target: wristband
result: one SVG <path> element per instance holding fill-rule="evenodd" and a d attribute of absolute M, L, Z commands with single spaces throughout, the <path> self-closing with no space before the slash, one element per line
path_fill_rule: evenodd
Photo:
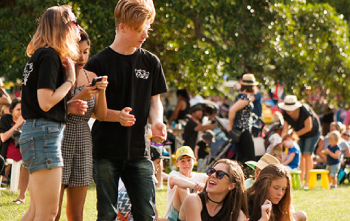
<path fill-rule="evenodd" d="M 74 85 L 73 81 L 69 79 L 67 79 L 66 82 L 70 82 L 72 86 Z"/>

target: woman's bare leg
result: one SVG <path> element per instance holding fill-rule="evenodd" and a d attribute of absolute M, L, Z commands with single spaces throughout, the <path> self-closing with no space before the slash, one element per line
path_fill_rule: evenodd
<path fill-rule="evenodd" d="M 81 187 L 71 187 L 67 188 L 67 206 L 66 211 L 67 217 L 69 221 L 83 221 L 83 210 L 85 202 L 88 186 L 83 186 Z"/>
<path fill-rule="evenodd" d="M 34 221 L 54 221 L 57 214 L 59 202 L 60 191 L 61 187 L 62 171 L 62 167 L 57 167 L 49 170 L 45 169 L 38 171 L 32 173 L 30 179 L 30 186 L 35 202 L 35 216 Z"/>

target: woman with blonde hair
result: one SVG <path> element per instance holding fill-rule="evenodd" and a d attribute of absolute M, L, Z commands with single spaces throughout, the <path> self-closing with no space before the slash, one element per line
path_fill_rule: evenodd
<path fill-rule="evenodd" d="M 61 154 L 61 141 L 63 136 L 63 132 L 67 118 L 67 94 L 75 82 L 76 78 L 73 60 L 79 59 L 79 51 L 78 42 L 80 38 L 79 27 L 77 23 L 77 19 L 73 13 L 70 5 L 49 7 L 41 17 L 36 31 L 27 47 L 27 55 L 30 57 L 25 67 L 23 75 L 22 92 L 22 113 L 23 117 L 26 121 L 22 127 L 22 134 L 20 140 L 20 148 L 22 155 L 24 164 L 30 172 L 29 185 L 31 197 L 30 207 L 28 211 L 21 220 L 54 220 L 57 213 L 61 183 L 63 162 Z"/>
<path fill-rule="evenodd" d="M 270 164 L 263 169 L 260 173 L 253 185 L 247 190 L 248 195 L 249 217 L 252 221 L 258 220 L 263 221 L 290 221 L 294 220 L 292 215 L 291 208 L 291 177 L 289 173 L 285 167 L 281 164 Z"/>
<path fill-rule="evenodd" d="M 179 220 L 194 221 L 225 220 L 230 221 L 240 220 L 239 221 L 247 220 L 248 213 L 247 200 L 245 192 L 244 175 L 241 168 L 237 162 L 227 159 L 220 159 L 212 166 L 214 167 L 208 169 L 208 177 L 204 191 L 198 194 L 196 193 L 188 195 L 181 206 L 179 216 Z"/>

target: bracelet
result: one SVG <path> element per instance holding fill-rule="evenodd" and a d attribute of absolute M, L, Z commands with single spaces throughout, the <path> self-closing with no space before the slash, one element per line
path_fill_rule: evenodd
<path fill-rule="evenodd" d="M 66 82 L 70 82 L 72 86 L 74 85 L 73 81 L 69 79 L 67 79 Z"/>

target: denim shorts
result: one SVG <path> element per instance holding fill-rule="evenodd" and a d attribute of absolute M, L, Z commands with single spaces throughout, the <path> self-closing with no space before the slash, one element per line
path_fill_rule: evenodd
<path fill-rule="evenodd" d="M 63 160 L 61 154 L 61 143 L 63 136 L 64 127 L 64 123 L 55 122 L 45 119 L 28 119 L 22 127 L 22 132 L 19 143 L 24 165 L 27 167 L 30 173 L 41 170 L 46 169 L 50 169 L 63 166 Z"/>
<path fill-rule="evenodd" d="M 312 155 L 316 147 L 316 145 L 319 139 L 320 135 L 320 133 L 318 133 L 318 134 L 312 137 L 300 139 L 298 142 L 301 152 L 302 155 L 307 154 Z"/>
<path fill-rule="evenodd" d="M 326 169 L 329 170 L 329 175 L 332 177 L 337 177 L 338 173 L 340 169 L 340 163 L 336 163 L 338 164 L 328 165 L 327 164 Z"/>

